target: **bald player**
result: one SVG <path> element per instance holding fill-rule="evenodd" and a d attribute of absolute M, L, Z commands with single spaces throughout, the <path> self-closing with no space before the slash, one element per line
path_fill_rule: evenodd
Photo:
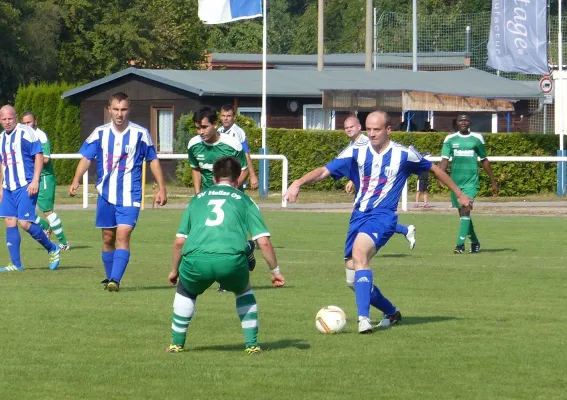
<path fill-rule="evenodd" d="M 36 217 L 36 207 L 38 196 L 40 177 L 44 162 L 41 145 L 32 128 L 18 123 L 16 111 L 11 105 L 5 105 L 0 110 L 0 123 L 4 130 L 0 134 L 0 160 L 2 164 L 1 174 L 3 187 L 0 196 L 0 218 L 4 218 L 6 229 L 6 243 L 11 261 L 6 267 L 0 268 L 0 272 L 24 271 L 20 253 L 21 237 L 19 232 L 18 225 L 47 250 L 49 259 L 49 267 L 52 271 L 58 268 L 60 260 L 60 248 L 47 237 L 41 226 L 35 223 Z"/>

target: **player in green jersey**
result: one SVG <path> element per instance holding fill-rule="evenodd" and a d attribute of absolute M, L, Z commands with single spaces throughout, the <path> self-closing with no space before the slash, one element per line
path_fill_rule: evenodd
<path fill-rule="evenodd" d="M 258 310 L 254 294 L 249 279 L 249 272 L 245 246 L 247 233 L 256 241 L 270 269 L 273 287 L 281 287 L 286 283 L 278 265 L 275 253 L 270 240 L 270 236 L 257 205 L 245 194 L 237 189 L 241 167 L 239 160 L 233 157 L 222 157 L 213 164 L 214 186 L 199 192 L 191 201 L 185 211 L 178 229 L 173 247 L 172 268 L 168 278 L 171 285 L 178 284 L 173 306 L 172 331 L 172 343 L 166 348 L 166 352 L 177 353 L 184 349 L 188 327 L 194 314 L 197 297 L 215 282 L 219 282 L 226 290 L 234 293 L 236 298 L 236 310 L 241 322 L 247 353 L 252 354 L 261 352 L 257 342 L 258 326 Z"/>
<path fill-rule="evenodd" d="M 470 131 L 470 116 L 461 113 L 457 118 L 457 124 L 459 131 L 446 137 L 443 144 L 440 168 L 445 171 L 451 158 L 451 177 L 460 189 L 469 197 L 475 199 L 479 189 L 479 182 L 478 159 L 491 180 L 493 196 L 498 196 L 498 186 L 493 174 L 490 163 L 487 158 L 483 135 Z M 451 192 L 452 205 L 458 209 L 460 220 L 460 227 L 454 254 L 462 254 L 465 250 L 465 240 L 468 235 L 471 241 L 470 253 L 478 253 L 480 249 L 480 243 L 475 231 L 470 214 L 473 207 L 461 207 L 457 201 L 455 195 Z"/>
<path fill-rule="evenodd" d="M 40 187 L 37 202 L 37 206 L 43 213 L 47 220 L 47 222 L 38 215 L 35 223 L 39 224 L 49 238 L 52 231 L 58 237 L 60 250 L 70 250 L 70 246 L 66 238 L 60 218 L 54 211 L 56 180 L 53 167 L 51 160 L 51 145 L 46 133 L 37 127 L 37 123 L 34 113 L 27 111 L 22 114 L 22 123 L 34 129 L 37 137 L 41 144 L 43 155 L 44 165 L 40 177 Z"/>
<path fill-rule="evenodd" d="M 194 188 L 196 193 L 213 186 L 213 165 L 216 160 L 222 157 L 232 156 L 237 158 L 242 166 L 242 170 L 238 180 L 238 187 L 242 187 L 248 176 L 248 166 L 245 155 L 241 143 L 233 137 L 228 135 L 222 135 L 217 131 L 218 119 L 216 111 L 209 107 L 203 107 L 193 115 L 193 120 L 197 129 L 198 135 L 194 137 L 189 141 L 188 148 L 188 153 L 189 163 L 192 169 L 192 175 Z"/>

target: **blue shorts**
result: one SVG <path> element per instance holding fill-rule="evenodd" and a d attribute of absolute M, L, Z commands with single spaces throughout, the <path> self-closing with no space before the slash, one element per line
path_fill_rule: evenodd
<path fill-rule="evenodd" d="M 366 213 L 354 210 L 349 221 L 349 229 L 346 236 L 344 258 L 351 258 L 354 242 L 359 233 L 367 234 L 374 242 L 377 251 L 387 243 L 391 236 L 395 233 L 398 217 L 396 213 L 390 210 L 383 210 L 375 209 L 370 212 Z"/>
<path fill-rule="evenodd" d="M 120 225 L 128 225 L 134 228 L 137 222 L 140 210 L 140 207 L 126 206 L 117 206 L 108 202 L 108 201 L 99 195 L 97 201 L 97 207 L 95 221 L 95 228 L 114 228 Z"/>
<path fill-rule="evenodd" d="M 37 193 L 33 196 L 30 197 L 27 192 L 28 185 L 12 191 L 3 188 L 3 197 L 0 206 L 0 218 L 14 217 L 22 221 L 27 221 L 34 222 L 36 219 L 36 212 L 35 212 L 38 195 Z"/>

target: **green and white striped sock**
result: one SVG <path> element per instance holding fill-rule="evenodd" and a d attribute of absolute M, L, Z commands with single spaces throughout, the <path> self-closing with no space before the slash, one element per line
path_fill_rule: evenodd
<path fill-rule="evenodd" d="M 41 218 L 42 217 L 37 216 L 35 222 L 35 223 L 40 225 L 41 229 L 45 231 L 45 230 L 49 229 L 50 226 L 48 222 Z"/>
<path fill-rule="evenodd" d="M 250 290 L 236 297 L 236 307 L 237 313 L 241 321 L 241 324 L 245 340 L 245 344 L 247 348 L 251 346 L 257 346 L 258 324 L 258 309 L 253 290 Z"/>
<path fill-rule="evenodd" d="M 174 345 L 184 346 L 185 344 L 187 331 L 195 310 L 196 299 L 192 299 L 184 296 L 178 293 L 176 293 L 173 305 L 174 310 L 172 318 L 171 332 L 172 336 L 172 340 L 171 344 Z"/>
<path fill-rule="evenodd" d="M 50 226 L 53 232 L 57 237 L 59 242 L 60 243 L 65 245 L 68 244 L 67 241 L 66 237 L 64 233 L 61 221 L 56 213 L 52 212 L 47 218 L 49 222 L 49 226 Z"/>

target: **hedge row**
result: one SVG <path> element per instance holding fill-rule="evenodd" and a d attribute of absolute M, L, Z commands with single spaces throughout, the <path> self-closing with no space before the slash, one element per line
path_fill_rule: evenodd
<path fill-rule="evenodd" d="M 61 99 L 62 93 L 73 87 L 66 84 L 42 84 L 19 87 L 16 97 L 15 108 L 20 117 L 24 111 L 32 111 L 37 119 L 38 127 L 45 131 L 51 142 L 51 153 L 76 153 L 81 146 L 80 129 L 80 110 L 78 106 L 72 104 L 67 100 Z M 71 183 L 78 160 L 52 160 L 58 183 L 65 184 Z"/>
<path fill-rule="evenodd" d="M 325 164 L 334 158 L 349 143 L 343 131 L 308 131 L 289 129 L 267 129 L 267 146 L 271 154 L 283 154 L 289 159 L 289 182 L 293 181 L 312 169 Z M 510 162 L 493 162 L 492 167 L 500 188 L 500 195 L 505 196 L 521 196 L 531 194 L 554 192 L 556 187 L 556 163 Z M 558 148 L 558 138 L 554 135 L 510 133 L 512 134 L 484 134 L 488 155 L 509 156 L 555 156 Z M 412 145 L 421 152 L 429 152 L 433 155 L 440 155 L 443 141 L 447 133 L 439 133 L 393 132 L 390 138 L 405 145 Z M 191 119 L 193 115 L 186 115 L 181 118 L 178 124 L 175 153 L 186 153 L 188 139 L 196 134 Z M 261 130 L 255 127 L 253 121 L 237 116 L 237 123 L 246 130 L 251 152 L 258 154 L 261 143 Z M 270 162 L 270 190 L 281 190 L 281 162 Z M 185 160 L 178 165 L 177 176 L 180 182 L 188 186 L 192 184 L 190 168 Z M 321 190 L 341 190 L 346 182 L 328 179 L 311 186 Z M 485 172 L 481 170 L 481 181 L 480 196 L 491 196 L 490 182 Z M 430 192 L 435 193 L 446 189 L 440 189 L 434 183 L 430 185 Z M 415 188 L 416 176 L 409 179 L 410 188 Z M 259 165 L 255 160 L 256 171 Z"/>

